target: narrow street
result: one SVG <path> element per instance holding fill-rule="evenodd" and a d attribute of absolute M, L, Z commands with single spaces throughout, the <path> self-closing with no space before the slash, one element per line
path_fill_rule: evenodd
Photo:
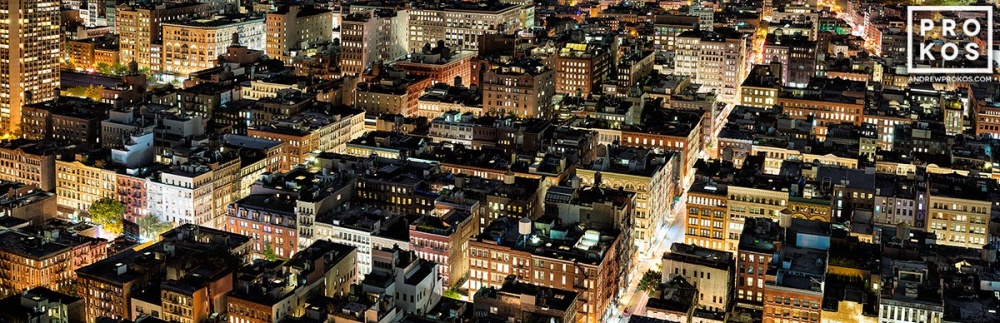
<path fill-rule="evenodd" d="M 665 236 L 654 248 L 654 252 L 649 253 L 650 257 L 642 257 L 639 261 L 639 266 L 636 278 L 629 282 L 629 285 L 625 292 L 622 296 L 616 309 L 615 314 L 610 322 L 619 323 L 627 322 L 632 314 L 644 315 L 645 311 L 645 306 L 648 299 L 648 293 L 636 291 L 637 287 L 642 275 L 648 270 L 659 270 L 662 254 L 667 251 L 674 242 L 683 242 L 686 212 L 682 211 L 687 208 L 683 202 L 682 202 L 675 207 L 673 217 L 656 232 Z M 684 202 L 685 193 L 680 200 Z M 623 314 L 628 312 L 628 316 Z"/>

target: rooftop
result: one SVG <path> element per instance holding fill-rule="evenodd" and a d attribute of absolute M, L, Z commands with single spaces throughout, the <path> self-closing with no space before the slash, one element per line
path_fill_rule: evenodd
<path fill-rule="evenodd" d="M 603 260 L 610 247 L 618 240 L 619 232 L 612 230 L 605 230 L 601 231 L 584 228 L 577 225 L 562 226 L 551 223 L 534 222 L 533 233 L 526 237 L 518 234 L 518 224 L 519 220 L 507 217 L 500 217 L 489 224 L 475 239 L 479 242 L 504 246 L 513 249 L 528 252 L 537 256 L 560 259 L 592 265 L 599 265 Z"/>

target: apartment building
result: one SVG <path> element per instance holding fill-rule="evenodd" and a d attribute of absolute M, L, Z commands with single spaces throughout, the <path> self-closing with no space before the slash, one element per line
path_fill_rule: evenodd
<path fill-rule="evenodd" d="M 117 30 L 120 36 L 120 59 L 124 62 L 135 61 L 139 67 L 148 69 L 153 73 L 160 73 L 163 63 L 162 44 L 158 43 L 163 37 L 161 23 L 176 20 L 205 18 L 218 12 L 212 3 L 183 2 L 182 3 L 166 3 L 159 5 L 151 4 L 123 4 L 116 7 L 115 21 Z"/>
<path fill-rule="evenodd" d="M 962 176 L 957 174 L 940 175 L 936 174 L 927 174 L 928 187 L 927 208 L 927 231 L 935 233 L 939 244 L 952 246 L 979 249 L 987 243 L 992 208 L 997 200 L 997 186 L 995 181 L 988 179 Z"/>
<path fill-rule="evenodd" d="M 737 105 L 740 93 L 739 86 L 747 75 L 747 36 L 732 29 L 719 28 L 714 31 L 695 30 L 684 32 L 676 36 L 677 48 L 675 74 L 693 76 L 693 83 L 698 83 L 715 90 L 719 97 L 719 101 Z"/>
<path fill-rule="evenodd" d="M 648 149 L 617 146 L 607 146 L 605 156 L 598 156 L 593 163 L 577 168 L 576 175 L 580 180 L 581 185 L 622 189 L 635 194 L 634 221 L 631 236 L 640 254 L 647 256 L 655 256 L 647 254 L 663 239 L 660 231 L 671 216 L 670 211 L 675 193 L 679 188 L 674 186 L 679 176 L 678 155 L 670 152 L 660 154 Z"/>
<path fill-rule="evenodd" d="M 589 44 L 583 43 L 567 43 L 559 50 L 555 60 L 556 83 L 555 93 L 581 97 L 586 96 L 597 89 L 599 85 L 603 83 L 611 65 L 612 55 L 609 47 L 602 43 L 594 42 Z"/>
<path fill-rule="evenodd" d="M 50 140 L 33 140 L 17 139 L 0 143 L 0 165 L 3 169 L 0 173 L 0 180 L 14 182 L 20 182 L 30 185 L 35 185 L 40 189 L 51 192 L 56 189 L 56 154 L 65 153 L 68 148 L 63 143 Z"/>
<path fill-rule="evenodd" d="M 698 308 L 714 312 L 725 312 L 729 303 L 731 293 L 734 271 L 734 265 L 732 253 L 710 249 L 682 243 L 673 243 L 669 251 L 662 256 L 662 272 L 661 283 L 666 283 L 679 276 L 684 278 L 689 282 L 697 287 L 698 293 Z"/>
<path fill-rule="evenodd" d="M 728 205 L 729 201 L 728 188 L 726 184 L 703 181 L 698 181 L 691 186 L 687 194 L 687 220 L 685 232 L 685 243 L 714 250 L 734 252 L 730 249 L 726 238 L 728 229 L 729 215 Z"/>
<path fill-rule="evenodd" d="M 58 95 L 60 81 L 60 48 L 63 44 L 60 38 L 60 14 L 60 1 L 28 0 L 26 1 L 10 1 L 0 4 L 0 10 L 7 13 L 3 18 L 7 21 L 0 26 L 0 33 L 7 35 L 3 40 L 3 50 L 0 54 L 0 83 L 5 84 L 0 91 L 0 130 L 5 134 L 17 136 L 20 129 L 21 109 L 23 105 L 50 100 Z"/>
<path fill-rule="evenodd" d="M 227 48 L 234 43 L 244 46 L 251 50 L 265 50 L 265 18 L 260 16 L 216 16 L 209 19 L 190 19 L 165 21 L 161 23 L 163 41 L 162 48 L 162 72 L 186 78 L 190 73 L 217 66 L 219 56 L 227 52 Z"/>
<path fill-rule="evenodd" d="M 609 306 L 614 306 L 614 300 L 620 292 L 620 285 L 623 272 L 622 258 L 631 258 L 619 252 L 624 248 L 619 233 L 609 230 L 581 229 L 577 227 L 567 228 L 566 235 L 551 235 L 559 228 L 529 221 L 504 217 L 495 220 L 479 235 L 469 242 L 470 260 L 469 289 L 471 293 L 484 288 L 501 288 L 508 277 L 512 275 L 521 281 L 536 285 L 549 285 L 555 288 L 579 292 L 581 322 L 605 322 L 604 315 Z"/>
<path fill-rule="evenodd" d="M 75 270 L 88 265 L 105 257 L 107 252 L 107 240 L 74 234 L 68 228 L 69 223 L 58 220 L 52 220 L 43 225 L 31 226 L 17 230 L 10 230 L 0 233 L 0 278 L 0 292 L 7 294 L 15 294 L 32 288 L 41 287 L 57 290 L 73 284 L 76 277 Z"/>
<path fill-rule="evenodd" d="M 290 65 L 292 58 L 301 55 L 307 55 L 307 51 L 318 45 L 332 42 L 334 13 L 331 11 L 310 6 L 299 5 L 280 6 L 277 10 L 266 13 L 266 45 L 265 52 L 268 57 L 280 60 Z"/>
<path fill-rule="evenodd" d="M 353 13 L 342 17 L 341 36 L 341 68 L 344 73 L 358 75 L 363 74 L 376 63 L 388 62 L 404 56 L 411 51 L 407 49 L 407 26 L 410 20 L 410 10 L 377 9 Z"/>
<path fill-rule="evenodd" d="M 407 52 L 417 52 L 427 43 L 435 44 L 440 40 L 444 40 L 446 46 L 460 50 L 470 50 L 477 51 L 479 47 L 479 37 L 486 33 L 508 33 L 524 28 L 532 28 L 534 20 L 533 11 L 534 7 L 532 3 L 519 4 L 497 1 L 477 2 L 479 3 L 463 2 L 430 3 L 410 9 L 409 35 Z M 447 20 L 451 20 L 452 24 L 442 24 Z"/>
<path fill-rule="evenodd" d="M 283 161 L 284 167 L 289 167 L 305 162 L 308 156 L 315 151 L 339 153 L 345 151 L 347 143 L 359 137 L 364 131 L 364 111 L 348 108 L 332 108 L 328 112 L 309 111 L 303 112 L 289 117 L 275 120 L 269 125 L 259 127 L 255 129 L 248 129 L 247 133 L 248 137 L 284 142 L 286 145 L 283 150 L 285 154 Z"/>
<path fill-rule="evenodd" d="M 521 59 L 501 64 L 485 72 L 481 85 L 484 99 L 483 106 L 483 112 L 499 115 L 510 115 L 519 117 L 546 118 L 553 115 L 552 97 L 555 93 L 555 72 L 541 61 L 530 59 Z"/>
<path fill-rule="evenodd" d="M 410 250 L 414 251 L 418 257 L 436 263 L 445 290 L 456 285 L 468 274 L 469 266 L 469 239 L 479 233 L 477 218 L 474 213 L 465 210 L 451 209 L 440 216 L 422 215 L 413 222 L 409 223 L 409 230 Z"/>

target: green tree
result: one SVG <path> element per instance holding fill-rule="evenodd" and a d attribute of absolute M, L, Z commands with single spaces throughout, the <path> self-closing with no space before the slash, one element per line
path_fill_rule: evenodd
<path fill-rule="evenodd" d="M 267 261 L 272 261 L 277 260 L 277 257 L 274 251 L 273 247 L 270 242 L 265 242 L 264 247 L 264 251 L 263 251 L 265 259 L 269 260 Z"/>
<path fill-rule="evenodd" d="M 111 71 L 113 75 L 117 76 L 121 76 L 126 74 L 128 70 L 127 66 L 125 65 L 116 63 L 112 66 L 111 67 Z"/>
<path fill-rule="evenodd" d="M 172 223 L 160 221 L 156 216 L 150 215 L 146 215 L 136 219 L 136 224 L 140 227 L 140 236 L 152 238 L 173 228 Z"/>
<path fill-rule="evenodd" d="M 102 62 L 97 65 L 96 70 L 99 73 L 108 75 L 112 75 L 113 72 L 111 67 L 109 64 Z"/>
<path fill-rule="evenodd" d="M 661 273 L 653 270 L 648 270 L 642 277 L 639 281 L 637 289 L 640 291 L 645 291 L 650 292 L 654 290 L 659 283 L 661 278 Z"/>
<path fill-rule="evenodd" d="M 451 288 L 445 291 L 444 290 L 443 296 L 447 298 L 456 299 L 454 300 L 459 300 L 461 299 L 461 295 L 455 288 Z"/>
<path fill-rule="evenodd" d="M 89 209 L 89 213 L 93 222 L 101 226 L 106 231 L 116 234 L 122 233 L 123 227 L 123 221 L 122 217 L 126 209 L 124 204 L 116 200 L 108 198 L 102 198 L 92 203 Z"/>
<path fill-rule="evenodd" d="M 85 87 L 80 86 L 78 87 L 72 87 L 65 90 L 62 94 L 69 96 L 84 98 L 88 98 L 96 101 L 100 99 L 100 95 L 102 88 L 96 85 L 92 85 Z"/>
<path fill-rule="evenodd" d="M 73 282 L 59 287 L 57 291 L 64 294 L 76 297 L 77 295 L 78 297 L 78 287 L 77 283 Z"/>

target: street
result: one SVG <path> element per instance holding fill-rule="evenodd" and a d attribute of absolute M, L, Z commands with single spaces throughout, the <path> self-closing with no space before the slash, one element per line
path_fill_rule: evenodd
<path fill-rule="evenodd" d="M 675 207 L 673 216 L 669 217 L 668 221 L 656 232 L 661 233 L 665 232 L 665 236 L 654 248 L 654 252 L 649 253 L 650 257 L 642 257 L 639 261 L 638 276 L 631 280 L 627 289 L 620 299 L 611 322 L 623 323 L 628 322 L 629 317 L 622 314 L 628 312 L 629 316 L 634 315 L 641 315 L 645 314 L 645 305 L 648 299 L 648 292 L 636 292 L 641 276 L 649 269 L 658 270 L 661 263 L 661 257 L 664 252 L 669 251 L 670 246 L 675 242 L 683 242 L 685 222 L 686 208 L 684 201 L 685 194 L 682 194 L 681 202 Z"/>

